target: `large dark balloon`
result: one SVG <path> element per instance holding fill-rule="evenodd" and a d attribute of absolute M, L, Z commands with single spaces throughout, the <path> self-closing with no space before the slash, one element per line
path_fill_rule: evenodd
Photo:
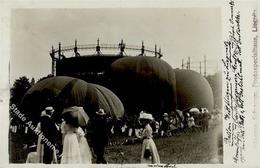
<path fill-rule="evenodd" d="M 213 109 L 213 94 L 212 89 L 207 80 L 200 74 L 194 71 L 190 70 L 174 69 L 176 77 L 176 81 L 177 99 L 177 108 L 181 110 L 188 110 L 193 107 L 201 108 L 205 107 L 209 109 Z"/>
<path fill-rule="evenodd" d="M 158 116 L 162 113 L 171 111 L 175 109 L 176 105 L 176 88 L 175 90 L 176 85 L 175 76 L 174 72 L 172 68 L 169 64 L 162 60 L 154 57 L 140 56 L 134 57 L 126 57 L 119 59 L 112 63 L 112 76 L 113 86 L 111 87 L 119 97 L 123 103 L 127 114 L 137 114 L 142 110 L 146 110 L 151 113 Z"/>
<path fill-rule="evenodd" d="M 67 107 L 74 106 L 83 106 L 84 109 L 91 118 L 99 108 L 103 108 L 108 115 L 115 119 L 123 116 L 124 110 L 123 106 L 121 102 L 117 96 L 112 92 L 106 88 L 98 85 L 88 83 L 82 80 L 70 77 L 60 76 L 54 77 L 48 78 L 37 83 L 30 89 L 27 92 L 24 97 L 22 104 L 24 110 L 28 112 L 30 116 L 36 119 L 39 118 L 41 110 L 42 110 L 47 106 L 54 106 L 57 112 L 53 115 L 60 115 L 62 109 Z"/>

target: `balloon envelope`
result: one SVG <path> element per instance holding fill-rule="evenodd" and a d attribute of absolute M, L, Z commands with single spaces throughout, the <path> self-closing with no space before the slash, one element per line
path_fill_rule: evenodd
<path fill-rule="evenodd" d="M 194 71 L 190 70 L 174 69 L 176 75 L 176 79 L 177 99 L 177 108 L 183 111 L 189 110 L 190 109 L 194 107 L 198 108 L 202 108 L 205 107 L 209 109 L 213 109 L 213 94 L 212 89 L 207 80 L 200 74 Z"/>
<path fill-rule="evenodd" d="M 171 110 L 175 109 L 176 103 L 176 81 L 174 72 L 172 68 L 169 64 L 162 60 L 154 57 L 142 56 L 137 56 L 135 57 L 126 57 L 119 59 L 112 63 L 112 75 L 113 89 L 123 103 L 127 114 L 128 113 L 137 114 L 142 110 L 146 110 L 146 111 L 155 115 L 162 114 L 166 112 L 170 112 Z"/>
<path fill-rule="evenodd" d="M 56 111 L 55 115 L 60 115 L 63 109 L 64 108 L 72 106 L 82 106 L 87 114 L 91 118 L 99 108 L 104 108 L 105 112 L 115 119 L 123 116 L 124 108 L 121 102 L 117 96 L 113 92 L 109 90 L 104 87 L 97 85 L 88 83 L 82 80 L 70 77 L 60 76 L 48 78 L 37 83 L 30 89 L 28 90 L 23 99 L 22 105 L 24 109 L 29 113 L 31 117 L 35 117 L 37 118 L 40 114 L 41 109 L 43 109 L 48 105 L 55 107 Z"/>

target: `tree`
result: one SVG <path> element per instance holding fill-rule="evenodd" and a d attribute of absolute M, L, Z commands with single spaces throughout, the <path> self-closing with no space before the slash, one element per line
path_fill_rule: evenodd
<path fill-rule="evenodd" d="M 13 86 L 10 91 L 11 91 L 10 100 L 10 105 L 15 104 L 19 111 L 20 109 L 20 107 L 23 96 L 24 96 L 28 89 L 30 89 L 31 85 L 28 78 L 25 76 L 16 79 L 13 85 Z M 11 111 L 10 110 L 10 115 L 11 123 L 15 123 L 18 124 L 22 121 Z"/>
<path fill-rule="evenodd" d="M 30 83 L 28 78 L 25 76 L 24 76 L 17 79 L 16 79 L 14 83 L 12 89 L 11 87 L 11 92 L 10 103 L 12 104 L 16 104 L 17 107 L 19 107 L 22 99 L 27 90 L 30 89 L 31 85 L 31 83 Z"/>

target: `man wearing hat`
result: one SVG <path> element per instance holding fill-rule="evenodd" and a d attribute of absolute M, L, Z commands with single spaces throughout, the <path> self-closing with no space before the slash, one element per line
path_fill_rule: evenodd
<path fill-rule="evenodd" d="M 53 122 L 52 116 L 54 112 L 54 111 L 53 107 L 50 106 L 45 108 L 45 114 L 41 116 L 40 121 L 40 129 L 45 138 L 41 140 L 41 144 L 42 143 L 44 147 L 43 152 L 43 163 L 48 164 L 49 164 L 52 162 L 54 155 L 53 157 L 54 152 L 51 147 L 53 145 L 55 145 L 55 142 L 58 132 L 57 128 L 54 121 Z M 51 145 L 48 143 L 49 141 L 51 144 Z"/>
<path fill-rule="evenodd" d="M 108 121 L 108 118 L 104 110 L 104 109 L 101 108 L 96 111 L 95 115 L 91 120 L 93 133 L 92 131 L 93 147 L 93 149 L 96 155 L 96 163 L 99 164 L 105 164 L 108 162 L 105 160 L 104 153 L 106 144 L 107 146 L 111 126 Z"/>

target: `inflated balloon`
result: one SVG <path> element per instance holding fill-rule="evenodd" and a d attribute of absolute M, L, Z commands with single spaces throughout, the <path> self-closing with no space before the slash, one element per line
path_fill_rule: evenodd
<path fill-rule="evenodd" d="M 207 80 L 200 74 L 194 71 L 190 70 L 174 69 L 174 71 L 176 75 L 176 80 L 177 100 L 177 108 L 183 111 L 189 110 L 194 107 L 199 108 L 203 108 L 212 109 L 213 107 L 213 94 L 212 89 Z"/>
<path fill-rule="evenodd" d="M 154 57 L 140 56 L 134 57 L 126 57 L 119 59 L 112 63 L 112 78 L 113 84 L 112 89 L 119 97 L 123 103 L 127 114 L 138 114 L 141 110 L 145 110 L 155 116 L 174 110 L 176 106 L 176 83 L 175 74 L 172 68 L 169 64 L 162 60 Z"/>
<path fill-rule="evenodd" d="M 82 80 L 70 77 L 60 76 L 48 78 L 37 83 L 30 89 L 28 90 L 23 99 L 22 106 L 23 104 L 23 109 L 27 111 L 30 116 L 36 119 L 40 117 L 40 112 L 48 105 L 55 107 L 56 111 L 55 116 L 59 115 L 64 108 L 72 106 L 82 106 L 90 118 L 92 117 L 99 108 L 101 108 L 111 117 L 115 119 L 123 116 L 124 112 L 124 108 L 121 102 L 117 96 L 111 91 L 104 87 L 94 84 L 88 83 Z"/>

